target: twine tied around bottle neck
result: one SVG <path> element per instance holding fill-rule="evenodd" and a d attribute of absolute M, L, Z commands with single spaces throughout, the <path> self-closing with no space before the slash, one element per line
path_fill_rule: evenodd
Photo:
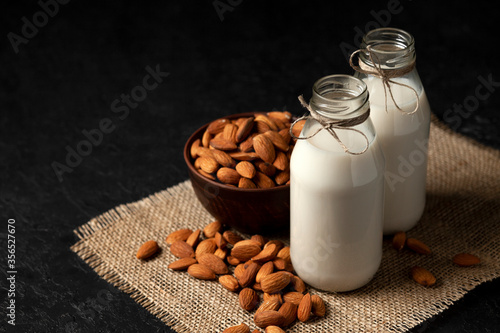
<path fill-rule="evenodd" d="M 332 135 L 345 151 L 343 152 L 353 155 L 360 155 L 367 151 L 369 147 L 369 141 L 365 133 L 357 129 L 351 127 L 362 123 L 369 117 L 370 111 L 369 107 L 362 115 L 347 119 L 333 119 L 322 115 L 310 107 L 306 102 L 301 94 L 298 98 L 302 106 L 310 112 L 310 115 L 306 115 L 299 118 L 292 123 L 289 130 L 290 134 L 294 139 L 301 140 L 312 138 L 322 130 L 325 130 Z M 336 133 L 334 129 L 342 129 L 354 131 L 362 135 L 366 142 L 365 148 L 359 152 L 352 152 L 341 140 Z M 292 129 L 299 121 L 308 119 L 311 118 L 315 120 L 322 126 L 318 130 L 310 135 L 302 137 L 298 137 L 293 134 Z"/>
<path fill-rule="evenodd" d="M 387 98 L 388 100 L 387 90 L 396 108 L 404 114 L 409 115 L 413 114 L 419 109 L 419 96 L 417 91 L 411 86 L 393 80 L 391 79 L 403 76 L 411 72 L 415 67 L 415 60 L 406 66 L 395 69 L 383 69 L 377 56 L 371 49 L 370 44 L 364 49 L 358 49 L 352 53 L 349 59 L 349 63 L 352 68 L 357 71 L 364 74 L 372 75 L 381 79 L 383 84 L 385 99 L 385 109 L 388 113 L 387 104 Z M 410 112 L 405 112 L 396 102 L 392 92 L 391 83 L 410 89 L 416 95 L 416 104 L 414 109 Z M 373 65 L 373 67 L 366 64 L 362 61 L 358 61 L 359 65 L 356 65 L 352 62 L 355 55 L 366 50 L 370 60 Z"/>

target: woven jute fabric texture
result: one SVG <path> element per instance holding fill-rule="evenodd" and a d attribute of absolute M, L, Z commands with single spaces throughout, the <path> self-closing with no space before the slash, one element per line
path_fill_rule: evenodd
<path fill-rule="evenodd" d="M 407 250 L 399 252 L 392 248 L 390 239 L 385 239 L 382 263 L 373 280 L 360 290 L 344 293 L 327 293 L 310 288 L 311 294 L 319 294 L 327 304 L 327 316 L 304 323 L 297 322 L 286 332 L 404 332 L 446 309 L 477 285 L 500 276 L 500 152 L 483 146 L 450 130 L 433 118 L 431 126 L 427 189 L 427 202 L 424 216 L 416 227 L 407 234 L 423 241 L 432 249 L 432 255 L 420 255 Z M 119 206 L 93 219 L 74 231 L 79 239 L 71 248 L 104 279 L 130 295 L 138 303 L 178 332 L 220 332 L 230 326 L 245 322 L 254 330 L 253 315 L 239 307 L 237 294 L 227 291 L 216 281 L 202 281 L 191 277 L 185 272 L 173 272 L 166 267 L 176 259 L 163 241 L 169 233 L 180 228 L 200 229 L 213 220 L 197 200 L 188 180 L 179 184 L 134 203 Z M 436 286 L 427 288 L 415 283 L 408 274 L 413 265 L 422 266 L 433 272 L 437 279 Z M 153 239 L 158 241 L 162 249 L 161 253 L 151 260 L 142 261 L 135 258 L 135 253 L 143 242 Z M 481 265 L 465 268 L 454 265 L 450 259 L 459 252 L 468 252 L 480 256 Z"/>

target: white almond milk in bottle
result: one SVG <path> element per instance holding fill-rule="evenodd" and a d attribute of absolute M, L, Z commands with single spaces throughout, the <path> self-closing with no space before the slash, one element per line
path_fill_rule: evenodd
<path fill-rule="evenodd" d="M 291 260 L 298 275 L 307 283 L 316 288 L 328 291 L 347 291 L 356 289 L 368 283 L 378 269 L 382 257 L 384 182 L 384 158 L 371 121 L 367 116 L 369 110 L 368 93 L 364 82 L 349 75 L 333 75 L 322 78 L 314 84 L 310 107 L 311 114 L 305 124 L 301 134 L 301 139 L 297 141 L 291 157 L 290 166 L 291 179 L 290 216 L 291 227 L 290 232 Z M 333 121 L 344 121 L 358 123 L 353 126 L 333 128 L 338 140 L 313 117 L 313 112 Z M 342 144 L 347 148 L 348 152 L 344 150 Z"/>
<path fill-rule="evenodd" d="M 399 231 L 406 231 L 415 226 L 423 214 L 425 203 L 425 193 L 427 165 L 427 145 L 429 136 L 430 116 L 430 107 L 422 84 L 415 67 L 415 55 L 414 38 L 403 30 L 391 28 L 382 28 L 370 31 L 364 36 L 359 55 L 359 66 L 355 75 L 366 83 L 368 87 L 371 111 L 370 117 L 375 127 L 378 139 L 383 151 L 386 163 L 385 186 L 384 234 L 392 234 Z M 389 83 L 380 77 L 382 72 L 389 77 Z"/>

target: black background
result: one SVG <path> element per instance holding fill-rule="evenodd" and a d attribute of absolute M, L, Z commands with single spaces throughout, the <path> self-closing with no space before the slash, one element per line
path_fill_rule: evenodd
<path fill-rule="evenodd" d="M 203 124 L 222 115 L 258 110 L 288 110 L 298 115 L 303 113 L 296 97 L 303 93 L 308 100 L 313 82 L 326 74 L 351 73 L 340 42 L 356 47 L 362 33 L 378 25 L 398 27 L 411 32 L 416 40 L 417 66 L 434 113 L 440 118 L 444 117 L 453 129 L 492 147 L 500 148 L 499 87 L 482 101 L 474 97 L 481 77 L 500 81 L 498 54 L 493 48 L 498 39 L 498 10 L 492 8 L 491 2 L 429 2 L 401 0 L 390 15 L 388 1 L 317 2 L 226 0 L 217 1 L 135 2 L 130 1 L 94 2 L 74 0 L 59 6 L 58 12 L 40 25 L 38 32 L 14 48 L 9 38 L 15 34 L 22 37 L 23 17 L 31 22 L 42 7 L 35 1 L 3 3 L 1 8 L 0 79 L 0 159 L 1 257 L 2 314 L 0 330 L 27 332 L 170 332 L 167 327 L 126 295 L 102 280 L 68 248 L 77 240 L 71 230 L 117 205 L 132 202 L 185 180 L 188 174 L 182 157 L 182 148 L 190 133 Z M 500 328 L 499 279 L 479 286 L 443 313 L 415 328 L 410 332 L 494 332 Z M 17 259 L 16 328 L 7 325 L 5 315 L 7 218 L 16 219 Z M 91 152 L 59 180 L 53 169 L 53 162 L 66 164 L 67 147 L 74 149 L 86 139 L 82 131 L 96 129 L 104 118 L 110 118 L 114 127 Z M 112 102 L 142 83 L 148 65 L 170 74 L 122 119 L 111 109 Z M 230 7 L 221 14 L 213 4 Z"/>

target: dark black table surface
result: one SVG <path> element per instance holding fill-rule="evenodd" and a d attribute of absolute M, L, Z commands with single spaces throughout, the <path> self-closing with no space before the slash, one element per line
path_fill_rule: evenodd
<path fill-rule="evenodd" d="M 303 93 L 308 100 L 314 80 L 328 74 L 352 73 L 345 56 L 356 48 L 363 33 L 378 26 L 399 27 L 412 33 L 416 40 L 418 69 L 434 113 L 454 130 L 500 150 L 500 117 L 499 110 L 500 64 L 495 46 L 498 40 L 498 11 L 491 2 L 427 2 L 406 0 L 335 2 L 275 2 L 232 0 L 157 2 L 122 1 L 102 2 L 40 0 L 3 3 L 1 13 L 2 39 L 0 53 L 0 205 L 2 217 L 0 225 L 1 331 L 38 332 L 170 332 L 169 328 L 126 295 L 104 281 L 69 249 L 76 239 L 71 230 L 117 205 L 132 202 L 185 180 L 188 174 L 181 155 L 184 142 L 195 129 L 214 118 L 233 113 L 261 110 L 288 110 L 298 115 L 303 113 L 296 97 Z M 411 332 L 498 332 L 500 328 L 500 283 L 498 279 L 479 286 L 441 314 L 414 328 Z M 7 324 L 7 231 L 9 218 L 15 220 L 16 240 L 15 327 Z M 66 158 L 70 151 L 79 149 L 84 156 Z"/>

